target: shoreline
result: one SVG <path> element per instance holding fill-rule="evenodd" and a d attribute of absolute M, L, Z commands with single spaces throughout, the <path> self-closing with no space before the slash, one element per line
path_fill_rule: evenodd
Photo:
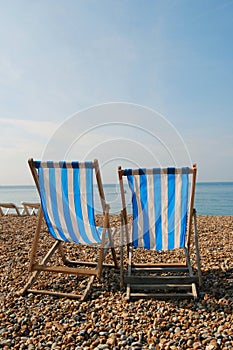
<path fill-rule="evenodd" d="M 125 287 L 120 290 L 119 281 L 119 273 L 112 270 L 105 270 L 100 280 L 96 279 L 88 299 L 83 302 L 76 300 L 64 299 L 32 294 L 22 297 L 18 293 L 28 279 L 29 254 L 37 219 L 34 215 L 21 217 L 12 216 L 0 216 L 0 238 L 1 280 L 0 299 L 1 308 L 0 317 L 0 348 L 6 349 L 75 349 L 156 349 L 233 349 L 233 216 L 215 216 L 197 215 L 197 221 L 199 236 L 199 243 L 202 266 L 203 282 L 198 300 L 186 299 L 168 300 L 142 299 L 125 302 Z M 82 281 L 76 278 L 62 276 L 60 279 L 49 276 L 45 279 L 41 278 L 41 284 L 50 281 L 55 287 L 68 288 L 76 288 Z M 119 226 L 119 215 L 110 215 L 112 226 Z M 48 244 L 50 238 L 42 240 L 41 246 L 43 251 Z"/>
<path fill-rule="evenodd" d="M 233 216 L 233 182 L 197 182 L 195 194 L 195 206 L 198 215 L 219 216 Z M 22 200 L 28 202 L 40 202 L 39 197 L 35 185 L 28 186 L 8 186 L 0 186 L 1 202 L 12 202 L 21 207 Z M 111 214 L 118 214 L 122 207 L 120 196 L 119 183 L 114 184 L 103 184 L 106 200 L 110 206 L 110 210 Z M 127 187 L 126 192 L 130 191 Z"/>

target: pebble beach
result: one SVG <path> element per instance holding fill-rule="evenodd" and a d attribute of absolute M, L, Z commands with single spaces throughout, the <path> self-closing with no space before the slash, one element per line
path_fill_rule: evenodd
<path fill-rule="evenodd" d="M 197 221 L 199 236 L 199 244 L 202 268 L 203 284 L 199 291 L 199 296 L 198 300 L 188 299 L 157 300 L 153 299 L 136 299 L 128 302 L 125 297 L 126 293 L 125 288 L 120 289 L 119 279 L 119 272 L 113 269 L 104 269 L 100 280 L 95 279 L 91 292 L 85 301 L 74 300 L 43 295 L 28 294 L 24 297 L 19 293 L 29 278 L 29 254 L 37 220 L 35 216 L 19 217 L 11 215 L 0 217 L 0 256 L 1 264 L 0 287 L 0 349 L 12 349 L 68 349 L 72 350 L 85 349 L 157 349 L 204 349 L 208 350 L 217 349 L 233 349 L 233 217 L 227 216 L 198 216 Z M 70 276 L 60 276 L 54 277 L 49 274 L 39 280 L 38 284 L 43 287 L 47 283 L 54 288 L 69 291 L 82 288 L 86 282 L 85 278 Z M 95 250 L 79 246 L 73 251 L 73 246 L 68 246 L 68 251 L 75 256 L 79 254 L 84 257 L 95 255 Z M 40 244 L 42 253 L 51 242 L 44 226 L 44 236 Z M 119 228 L 119 216 L 111 216 L 111 225 Z M 117 248 L 117 255 L 119 259 L 119 252 Z"/>

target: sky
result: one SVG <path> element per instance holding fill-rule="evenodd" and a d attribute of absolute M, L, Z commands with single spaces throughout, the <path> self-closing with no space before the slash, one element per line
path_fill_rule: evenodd
<path fill-rule="evenodd" d="M 171 151 L 175 158 L 179 158 L 182 142 L 190 160 L 198 165 L 198 181 L 233 181 L 233 0 L 227 0 L 68 0 L 16 0 L 12 2 L 0 1 L 0 160 L 1 164 L 0 185 L 32 185 L 33 181 L 27 165 L 27 158 L 42 159 L 51 145 L 57 147 L 63 144 L 66 127 L 70 126 L 72 137 L 66 147 L 75 150 L 72 144 L 76 143 L 75 151 L 68 154 L 78 160 L 88 155 L 100 158 L 105 171 L 106 181 L 115 181 L 116 164 L 132 157 L 132 165 L 138 156 L 139 166 L 147 165 L 153 159 L 166 166 L 168 161 L 162 150 L 154 144 L 149 134 L 151 129 L 158 140 Z M 145 112 L 156 111 L 156 117 L 133 117 L 134 106 Z M 127 146 L 128 141 L 130 151 L 125 158 L 121 141 Z M 124 116 L 120 116 L 117 108 L 125 104 Z M 104 105 L 105 118 L 100 117 L 101 105 Z M 167 134 L 161 126 L 165 121 Z"/>

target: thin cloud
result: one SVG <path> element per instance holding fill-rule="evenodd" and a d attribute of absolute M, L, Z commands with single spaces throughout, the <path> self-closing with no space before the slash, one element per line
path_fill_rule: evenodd
<path fill-rule="evenodd" d="M 45 121 L 38 121 L 30 120 L 16 119 L 0 118 L 0 127 L 3 132 L 3 133 L 1 137 L 7 136 L 7 139 L 12 138 L 12 136 L 21 135 L 25 138 L 37 137 L 39 139 L 46 139 L 52 135 L 52 134 L 55 130 L 57 126 L 57 123 L 53 122 Z M 9 131 L 9 134 L 6 135 L 5 131 Z"/>

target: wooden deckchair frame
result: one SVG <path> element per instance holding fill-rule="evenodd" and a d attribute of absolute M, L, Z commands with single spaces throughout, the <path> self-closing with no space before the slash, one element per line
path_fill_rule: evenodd
<path fill-rule="evenodd" d="M 195 163 L 190 171 L 192 173 L 191 194 L 187 226 L 186 241 L 184 250 L 186 261 L 185 263 L 140 263 L 134 263 L 133 258 L 133 248 L 130 240 L 129 229 L 124 187 L 123 181 L 124 171 L 119 165 L 118 172 L 122 202 L 121 221 L 121 243 L 120 284 L 122 288 L 125 283 L 127 287 L 126 294 L 127 301 L 132 297 L 145 297 L 164 298 L 193 297 L 195 300 L 198 296 L 196 284 L 198 283 L 201 287 L 202 281 L 200 255 L 199 253 L 196 217 L 196 211 L 194 208 L 194 200 L 197 168 Z M 193 227 L 195 250 L 197 270 L 197 275 L 194 274 L 189 253 L 190 243 L 190 239 L 192 231 L 192 224 Z M 123 260 L 124 254 L 123 252 L 124 242 L 126 242 L 127 250 L 127 275 L 123 269 Z M 138 174 L 138 170 L 132 170 L 132 175 Z M 182 276 L 180 273 L 189 273 Z M 175 273 L 179 273 L 179 275 L 171 275 Z M 178 292 L 173 292 L 173 290 L 178 290 Z M 149 276 L 148 274 L 154 274 Z"/>
<path fill-rule="evenodd" d="M 16 212 L 13 214 L 20 216 L 21 216 L 20 210 L 19 209 L 17 205 L 13 203 L 0 203 L 0 215 L 9 215 L 10 208 L 11 209 L 12 209 Z M 3 212 L 2 208 L 3 208 L 7 209 L 5 213 Z"/>
<path fill-rule="evenodd" d="M 23 202 L 21 202 L 22 206 L 23 206 L 23 210 L 22 215 L 37 215 L 37 211 L 39 211 L 40 205 L 40 203 Z"/>
<path fill-rule="evenodd" d="M 42 207 L 39 208 L 38 219 L 30 255 L 30 261 L 29 268 L 31 275 L 28 282 L 22 290 L 22 294 L 30 293 L 45 294 L 61 297 L 66 297 L 84 300 L 90 291 L 93 282 L 95 277 L 100 278 L 103 266 L 106 267 L 113 267 L 118 268 L 115 250 L 113 246 L 113 241 L 109 218 L 109 206 L 106 202 L 98 163 L 98 160 L 93 160 L 93 168 L 94 168 L 101 200 L 103 212 L 103 224 L 102 241 L 99 247 L 99 253 L 98 262 L 82 261 L 71 261 L 66 258 L 64 248 L 64 242 L 56 240 L 51 248 L 40 263 L 37 262 L 37 255 L 39 239 L 43 217 Z M 33 289 L 31 287 L 38 278 L 42 271 L 55 273 L 70 274 L 80 276 L 88 276 L 89 278 L 86 288 L 82 294 L 57 292 L 47 290 Z M 57 250 L 63 260 L 63 266 L 51 266 L 47 264 Z M 34 160 L 30 158 L 28 162 L 38 191 L 40 193 L 38 173 L 34 165 Z M 109 247 L 106 248 L 106 233 L 108 232 L 109 243 L 114 264 L 103 264 L 106 255 Z"/>

